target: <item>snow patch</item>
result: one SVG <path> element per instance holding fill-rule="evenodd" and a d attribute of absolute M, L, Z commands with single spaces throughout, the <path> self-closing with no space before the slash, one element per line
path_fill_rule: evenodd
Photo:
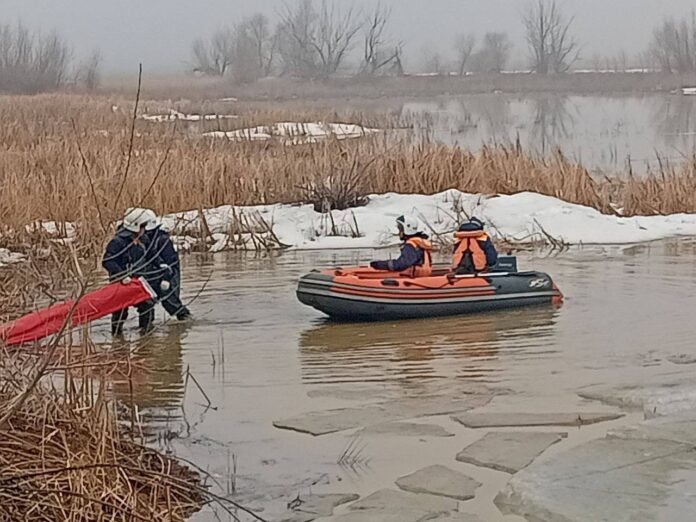
<path fill-rule="evenodd" d="M 696 214 L 678 214 L 667 216 L 621 217 L 603 214 L 592 208 L 565 202 L 556 198 L 528 192 L 502 196 L 489 196 L 463 193 L 457 190 L 450 190 L 434 195 L 383 194 L 370 196 L 367 206 L 341 211 L 333 211 L 332 215 L 317 213 L 310 204 L 298 205 L 283 204 L 236 207 L 227 205 L 204 211 L 207 226 L 212 234 L 232 234 L 240 215 L 256 214 L 269 224 L 280 242 L 296 249 L 374 248 L 396 243 L 394 219 L 403 214 L 410 214 L 418 218 L 432 236 L 441 235 L 448 239 L 465 215 L 475 215 L 487 223 L 487 229 L 494 238 L 526 243 L 542 241 L 546 234 L 567 244 L 632 244 L 679 236 L 696 236 Z M 197 210 L 167 215 L 163 219 L 163 224 L 175 235 L 201 237 Z M 216 236 L 214 245 L 219 249 L 223 238 Z"/>
<path fill-rule="evenodd" d="M 40 231 L 54 238 L 74 238 L 75 234 L 75 224 L 68 222 L 42 221 L 37 221 L 32 224 L 26 225 L 25 229 L 29 233 Z"/>
<path fill-rule="evenodd" d="M 237 115 L 221 114 L 187 114 L 171 109 L 168 114 L 145 114 L 141 115 L 141 118 L 146 121 L 161 123 L 165 122 L 182 121 L 194 122 L 205 121 L 212 121 L 228 119 L 235 119 L 239 117 Z"/>
<path fill-rule="evenodd" d="M 12 264 L 20 263 L 26 259 L 26 256 L 23 254 L 11 251 L 5 248 L 0 248 L 0 267 L 3 267 Z"/>
<path fill-rule="evenodd" d="M 342 139 L 357 138 L 376 133 L 380 130 L 353 124 L 316 122 L 312 123 L 282 122 L 267 126 L 260 126 L 225 132 L 221 131 L 207 132 L 202 135 L 214 138 L 226 138 L 233 141 L 265 141 L 273 139 L 278 139 L 287 144 L 311 143 L 331 137 Z"/>

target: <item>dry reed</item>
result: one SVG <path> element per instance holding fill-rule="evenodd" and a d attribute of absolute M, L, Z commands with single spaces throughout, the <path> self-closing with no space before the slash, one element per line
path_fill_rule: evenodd
<path fill-rule="evenodd" d="M 453 187 L 467 192 L 498 194 L 532 191 L 593 207 L 608 214 L 643 215 L 696 211 L 696 158 L 687 159 L 679 168 L 666 167 L 645 177 L 601 178 L 557 152 L 546 158 L 526 153 L 518 147 L 493 147 L 474 152 L 425 140 L 414 144 L 414 136 L 396 132 L 346 141 L 329 140 L 311 145 L 288 146 L 272 141 L 261 143 L 237 142 L 201 137 L 201 132 L 217 125 L 230 129 L 285 120 L 368 121 L 355 113 L 323 113 L 308 111 L 298 116 L 281 109 L 273 110 L 235 106 L 240 119 L 209 122 L 137 123 L 130 172 L 124 176 L 129 147 L 129 125 L 133 104 L 127 100 L 71 95 L 0 98 L 0 116 L 5 124 L 0 130 L 0 180 L 4 189 L 0 195 L 0 236 L 26 242 L 23 233 L 25 225 L 40 220 L 69 221 L 78 223 L 78 245 L 97 253 L 102 245 L 94 243 L 94 238 L 103 238 L 111 223 L 119 217 L 126 205 L 145 204 L 162 213 L 213 207 L 225 204 L 244 205 L 283 202 L 305 202 L 308 198 L 308 187 L 327 187 L 341 169 L 359 173 L 359 178 L 351 176 L 354 192 L 341 197 L 361 201 L 366 194 L 387 192 L 436 193 Z M 371 126 L 397 126 L 393 118 L 368 117 Z M 155 104 L 157 108 L 186 105 L 143 101 L 143 109 Z M 119 203 L 114 200 L 122 185 L 124 196 Z M 331 207 L 324 201 L 313 201 L 317 207 Z"/>
<path fill-rule="evenodd" d="M 137 434 L 119 422 L 114 402 L 104 398 L 105 382 L 82 377 L 84 367 L 77 371 L 67 370 L 61 374 L 64 388 L 59 391 L 45 378 L 30 390 L 26 400 L 17 408 L 16 397 L 27 387 L 34 363 L 33 358 L 24 354 L 3 352 L 0 387 L 0 418 L 6 419 L 0 430 L 0 520 L 116 520 L 128 521 L 139 520 L 185 520 L 207 500 L 207 493 L 201 486 L 201 476 L 175 460 L 145 446 L 137 440 Z"/>

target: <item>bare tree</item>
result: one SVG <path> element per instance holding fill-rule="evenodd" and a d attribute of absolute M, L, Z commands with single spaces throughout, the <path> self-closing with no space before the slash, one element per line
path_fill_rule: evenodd
<path fill-rule="evenodd" d="M 272 34 L 267 16 L 259 13 L 251 16 L 242 23 L 246 37 L 250 39 L 253 45 L 256 57 L 257 65 L 260 77 L 265 77 L 270 75 L 273 66 L 278 40 L 276 35 Z"/>
<path fill-rule="evenodd" d="M 275 56 L 276 44 L 276 37 L 271 33 L 267 18 L 259 13 L 243 20 L 230 28 L 224 28 L 217 30 L 208 41 L 200 39 L 194 41 L 192 46 L 193 64 L 193 71 L 202 74 L 212 76 L 223 76 L 228 75 L 238 82 L 251 82 L 270 74 Z"/>
<path fill-rule="evenodd" d="M 495 32 L 485 33 L 481 47 L 472 57 L 472 64 L 475 70 L 482 72 L 491 72 L 500 73 L 508 62 L 511 45 L 509 42 L 507 34 Z"/>
<path fill-rule="evenodd" d="M 320 60 L 322 75 L 327 76 L 336 73 L 343 62 L 347 54 L 351 49 L 363 23 L 359 18 L 360 14 L 351 5 L 345 12 L 337 8 L 338 0 L 323 0 L 318 20 L 318 30 L 313 43 Z"/>
<path fill-rule="evenodd" d="M 194 41 L 192 46 L 193 64 L 193 71 L 204 75 L 213 76 L 224 76 L 228 70 L 232 62 L 236 48 L 236 33 L 234 29 L 225 28 L 216 31 L 209 41 L 198 39 Z"/>
<path fill-rule="evenodd" d="M 385 30 L 391 15 L 391 9 L 383 7 L 379 2 L 373 11 L 369 16 L 364 24 L 363 47 L 363 61 L 361 66 L 360 73 L 372 76 L 382 72 L 396 69 L 398 71 L 399 67 L 393 67 L 397 59 L 401 54 L 401 45 L 399 44 L 392 49 L 385 34 Z"/>
<path fill-rule="evenodd" d="M 62 86 L 66 82 L 68 69 L 71 61 L 71 54 L 67 45 L 61 37 L 55 32 L 44 35 L 39 33 L 33 34 L 20 23 L 16 26 L 0 25 L 0 90 L 14 92 L 37 92 L 56 89 Z"/>
<path fill-rule="evenodd" d="M 303 0 L 292 7 L 286 3 L 281 14 L 281 34 L 279 38 L 281 55 L 291 71 L 303 76 L 316 77 L 328 77 L 338 71 L 352 47 L 363 24 L 359 13 L 352 5 L 344 10 L 338 7 L 338 0 L 322 0 L 320 10 L 316 10 L 311 0 Z"/>
<path fill-rule="evenodd" d="M 420 63 L 418 69 L 423 73 L 433 75 L 441 75 L 445 73 L 445 61 L 439 49 L 430 45 L 426 45 L 421 48 L 420 55 L 421 53 Z"/>
<path fill-rule="evenodd" d="M 574 21 L 572 17 L 566 20 L 555 0 L 540 0 L 530 5 L 523 17 L 526 33 L 526 39 L 531 53 L 532 67 L 537 74 L 561 73 L 566 72 L 578 58 L 579 47 L 577 42 L 569 32 Z"/>
<path fill-rule="evenodd" d="M 312 0 L 300 0 L 292 7 L 288 4 L 284 5 L 283 10 L 279 13 L 280 19 L 277 30 L 276 36 L 278 44 L 278 49 L 283 66 L 283 72 L 303 77 L 312 77 L 316 75 L 318 69 L 316 52 L 313 45 L 317 16 Z"/>
<path fill-rule="evenodd" d="M 456 39 L 454 48 L 456 53 L 458 75 L 462 76 L 466 73 L 466 68 L 473 53 L 475 45 L 475 36 L 468 34 L 460 34 Z"/>
<path fill-rule="evenodd" d="M 679 22 L 672 18 L 664 20 L 653 32 L 653 37 L 649 47 L 649 52 L 660 66 L 663 72 L 672 73 L 670 72 L 689 73 L 696 71 L 696 14 L 692 11 L 691 22 L 684 19 Z"/>
<path fill-rule="evenodd" d="M 94 51 L 91 55 L 84 60 L 77 66 L 74 83 L 77 85 L 81 84 L 86 89 L 90 91 L 97 89 L 99 86 L 101 78 L 101 63 L 102 59 L 99 51 Z"/>

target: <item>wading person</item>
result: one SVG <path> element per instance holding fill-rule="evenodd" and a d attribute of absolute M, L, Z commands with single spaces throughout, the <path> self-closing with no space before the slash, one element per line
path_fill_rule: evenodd
<path fill-rule="evenodd" d="M 399 272 L 403 275 L 411 277 L 426 277 L 432 275 L 432 263 L 431 256 L 432 246 L 427 235 L 423 232 L 418 220 L 407 216 L 401 216 L 396 219 L 399 236 L 403 242 L 399 258 L 386 261 L 373 261 L 369 264 L 373 269 Z"/>
<path fill-rule="evenodd" d="M 121 224 L 113 237 L 107 245 L 102 261 L 102 265 L 108 273 L 110 281 L 121 281 L 126 284 L 130 282 L 131 277 L 143 277 L 155 289 L 159 287 L 160 280 L 152 269 L 153 265 L 145 230 L 150 218 L 144 209 L 128 209 Z M 140 331 L 144 334 L 151 330 L 154 319 L 154 301 L 149 300 L 137 305 Z M 111 329 L 113 337 L 123 337 L 123 326 L 128 316 L 128 308 L 112 314 L 111 323 Z"/>
<path fill-rule="evenodd" d="M 193 317 L 188 309 L 182 302 L 180 297 L 181 285 L 181 277 L 179 256 L 167 231 L 162 228 L 160 220 L 152 210 L 147 209 L 148 219 L 146 227 L 146 234 L 153 262 L 159 264 L 162 278 L 167 284 L 161 284 L 159 295 L 163 307 L 169 315 L 175 317 L 181 321 L 189 320 Z"/>
<path fill-rule="evenodd" d="M 484 229 L 483 223 L 474 216 L 467 223 L 463 223 L 454 235 L 456 243 L 455 244 L 452 265 L 452 269 L 455 274 L 472 274 L 485 271 L 490 268 L 496 265 L 498 257 L 494 244 Z"/>

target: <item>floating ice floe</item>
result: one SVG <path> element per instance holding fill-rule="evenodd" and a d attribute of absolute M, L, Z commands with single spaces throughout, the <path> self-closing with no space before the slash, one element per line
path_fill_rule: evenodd
<path fill-rule="evenodd" d="M 222 206 L 204 211 L 207 229 L 214 235 L 210 242 L 218 252 L 240 235 L 251 232 L 240 225 L 240 216 L 258 216 L 252 222 L 268 224 L 279 243 L 297 249 L 373 248 L 396 243 L 395 218 L 407 213 L 418 218 L 431 236 L 449 238 L 465 215 L 474 215 L 486 222 L 488 230 L 494 238 L 524 243 L 540 242 L 548 236 L 568 244 L 632 244 L 679 236 L 696 236 L 696 214 L 677 214 L 666 216 L 621 217 L 603 214 L 592 208 L 565 202 L 556 198 L 528 192 L 501 196 L 488 196 L 450 190 L 434 195 L 384 194 L 370 196 L 367 206 L 332 212 L 331 216 L 315 212 L 311 204 L 293 205 L 281 204 L 240 207 Z M 163 219 L 164 225 L 175 235 L 201 238 L 198 210 L 167 215 Z M 263 235 L 263 228 L 253 231 Z"/>
<path fill-rule="evenodd" d="M 164 122 L 183 121 L 193 122 L 206 121 L 212 121 L 238 118 L 238 115 L 220 114 L 187 114 L 171 109 L 168 114 L 145 114 L 141 115 L 142 119 L 147 121 L 160 123 Z"/>
<path fill-rule="evenodd" d="M 281 122 L 268 126 L 260 126 L 232 131 L 216 131 L 204 133 L 204 136 L 216 138 L 226 138 L 233 141 L 265 141 L 273 139 L 277 139 L 287 144 L 311 143 L 331 137 L 342 139 L 357 138 L 376 133 L 380 130 L 353 124 L 316 122 L 312 123 L 286 122 Z"/>
<path fill-rule="evenodd" d="M 0 268 L 11 264 L 15 264 L 24 261 L 26 258 L 24 254 L 13 252 L 5 248 L 0 248 Z"/>

